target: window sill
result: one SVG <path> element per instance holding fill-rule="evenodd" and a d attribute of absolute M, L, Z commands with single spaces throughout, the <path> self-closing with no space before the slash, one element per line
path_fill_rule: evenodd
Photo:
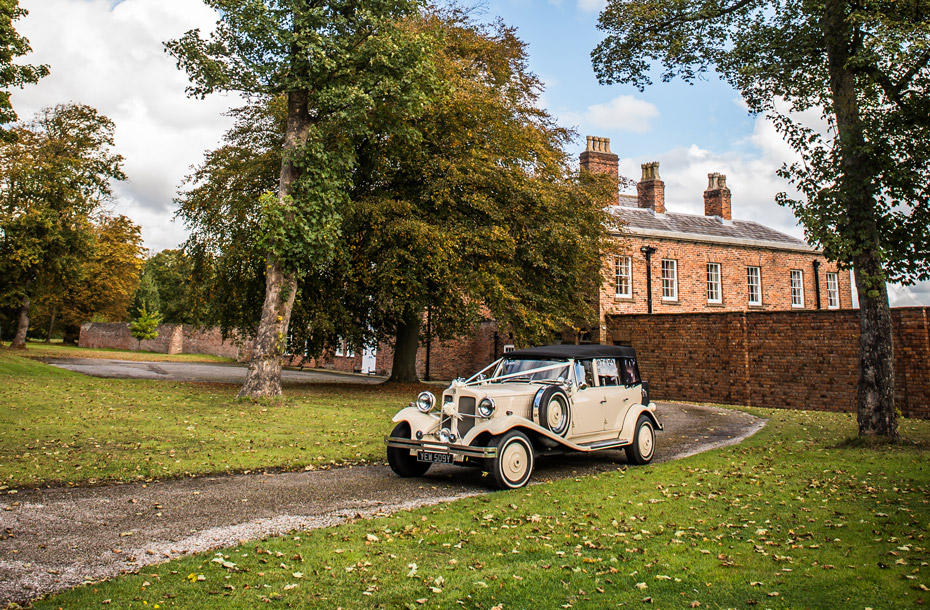
<path fill-rule="evenodd" d="M 634 300 L 632 296 L 626 296 L 614 295 L 613 299 L 615 303 L 616 302 L 631 302 Z"/>
<path fill-rule="evenodd" d="M 721 308 L 725 307 L 724 303 L 720 302 L 708 302 L 707 301 L 706 306 L 710 308 Z"/>

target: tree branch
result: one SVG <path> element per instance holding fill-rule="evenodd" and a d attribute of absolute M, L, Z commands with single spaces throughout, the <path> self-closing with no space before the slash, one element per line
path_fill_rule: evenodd
<path fill-rule="evenodd" d="M 652 30 L 655 31 L 660 31 L 666 28 L 674 25 L 678 25 L 711 19 L 735 12 L 757 1 L 755 0 L 739 0 L 731 6 L 719 9 L 710 13 L 699 12 L 691 15 L 656 23 Z"/>

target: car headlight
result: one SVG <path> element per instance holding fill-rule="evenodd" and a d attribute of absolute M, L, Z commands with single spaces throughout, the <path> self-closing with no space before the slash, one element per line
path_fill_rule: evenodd
<path fill-rule="evenodd" d="M 494 400 L 489 397 L 485 397 L 479 402 L 477 409 L 480 416 L 487 418 L 491 416 L 495 410 L 496 406 Z"/>
<path fill-rule="evenodd" d="M 434 395 L 429 392 L 422 392 L 418 395 L 415 405 L 422 412 L 427 413 L 432 410 L 435 405 L 436 400 Z"/>

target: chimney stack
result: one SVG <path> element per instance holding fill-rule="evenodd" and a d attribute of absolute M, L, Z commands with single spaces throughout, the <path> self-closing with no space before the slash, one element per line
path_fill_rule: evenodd
<path fill-rule="evenodd" d="M 659 162 L 649 162 L 641 165 L 642 171 L 642 176 L 641 181 L 637 183 L 638 203 L 638 207 L 652 210 L 657 214 L 665 214 L 664 182 L 659 177 Z"/>
<path fill-rule="evenodd" d="M 606 138 L 587 136 L 586 141 L 586 150 L 581 154 L 579 159 L 581 169 L 593 173 L 607 174 L 613 179 L 614 184 L 618 184 L 618 164 L 619 156 L 610 152 L 610 139 Z M 609 205 L 619 205 L 619 185 L 613 189 L 613 199 Z"/>
<path fill-rule="evenodd" d="M 731 191 L 727 188 L 725 175 L 718 173 L 710 173 L 708 176 L 708 186 L 704 193 L 705 216 L 716 216 L 726 220 L 731 220 Z"/>

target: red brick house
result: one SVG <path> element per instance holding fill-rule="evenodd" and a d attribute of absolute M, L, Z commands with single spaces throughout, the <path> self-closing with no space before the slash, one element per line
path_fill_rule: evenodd
<path fill-rule="evenodd" d="M 600 332 L 592 332 L 585 338 L 597 342 L 612 342 L 605 334 L 605 321 L 608 316 L 639 313 L 704 313 L 726 311 L 784 311 L 852 308 L 850 273 L 827 261 L 822 254 L 803 241 L 752 221 L 732 219 L 731 194 L 723 174 L 708 173 L 708 186 L 703 195 L 705 214 L 701 216 L 666 211 L 665 186 L 659 175 L 659 163 L 642 164 L 642 178 L 637 184 L 637 196 L 618 194 L 612 209 L 621 226 L 616 237 L 626 239 L 629 245 L 625 254 L 605 263 L 607 280 L 602 287 L 599 302 Z M 618 157 L 610 152 L 609 140 L 589 137 L 587 149 L 580 157 L 581 168 L 618 176 Z"/>
<path fill-rule="evenodd" d="M 752 221 L 732 219 L 731 194 L 724 175 L 711 173 L 703 195 L 705 214 L 701 216 L 666 211 L 663 180 L 659 177 L 659 163 L 643 163 L 636 196 L 617 194 L 610 207 L 619 222 L 616 236 L 629 244 L 623 255 L 603 261 L 606 280 L 599 295 L 598 324 L 576 340 L 598 343 L 628 343 L 630 338 L 608 332 L 608 318 L 625 314 L 844 309 L 852 308 L 850 276 L 805 242 Z M 469 337 L 422 346 L 418 355 L 418 369 L 422 378 L 447 379 L 472 373 L 513 347 L 511 337 L 488 319 Z M 311 363 L 343 371 L 373 371 L 389 374 L 393 353 L 388 345 L 380 345 L 376 354 L 369 351 L 364 354 L 341 351 L 334 356 Z M 588 136 L 586 149 L 580 156 L 581 169 L 618 176 L 618 156 L 610 152 L 609 139 Z"/>

